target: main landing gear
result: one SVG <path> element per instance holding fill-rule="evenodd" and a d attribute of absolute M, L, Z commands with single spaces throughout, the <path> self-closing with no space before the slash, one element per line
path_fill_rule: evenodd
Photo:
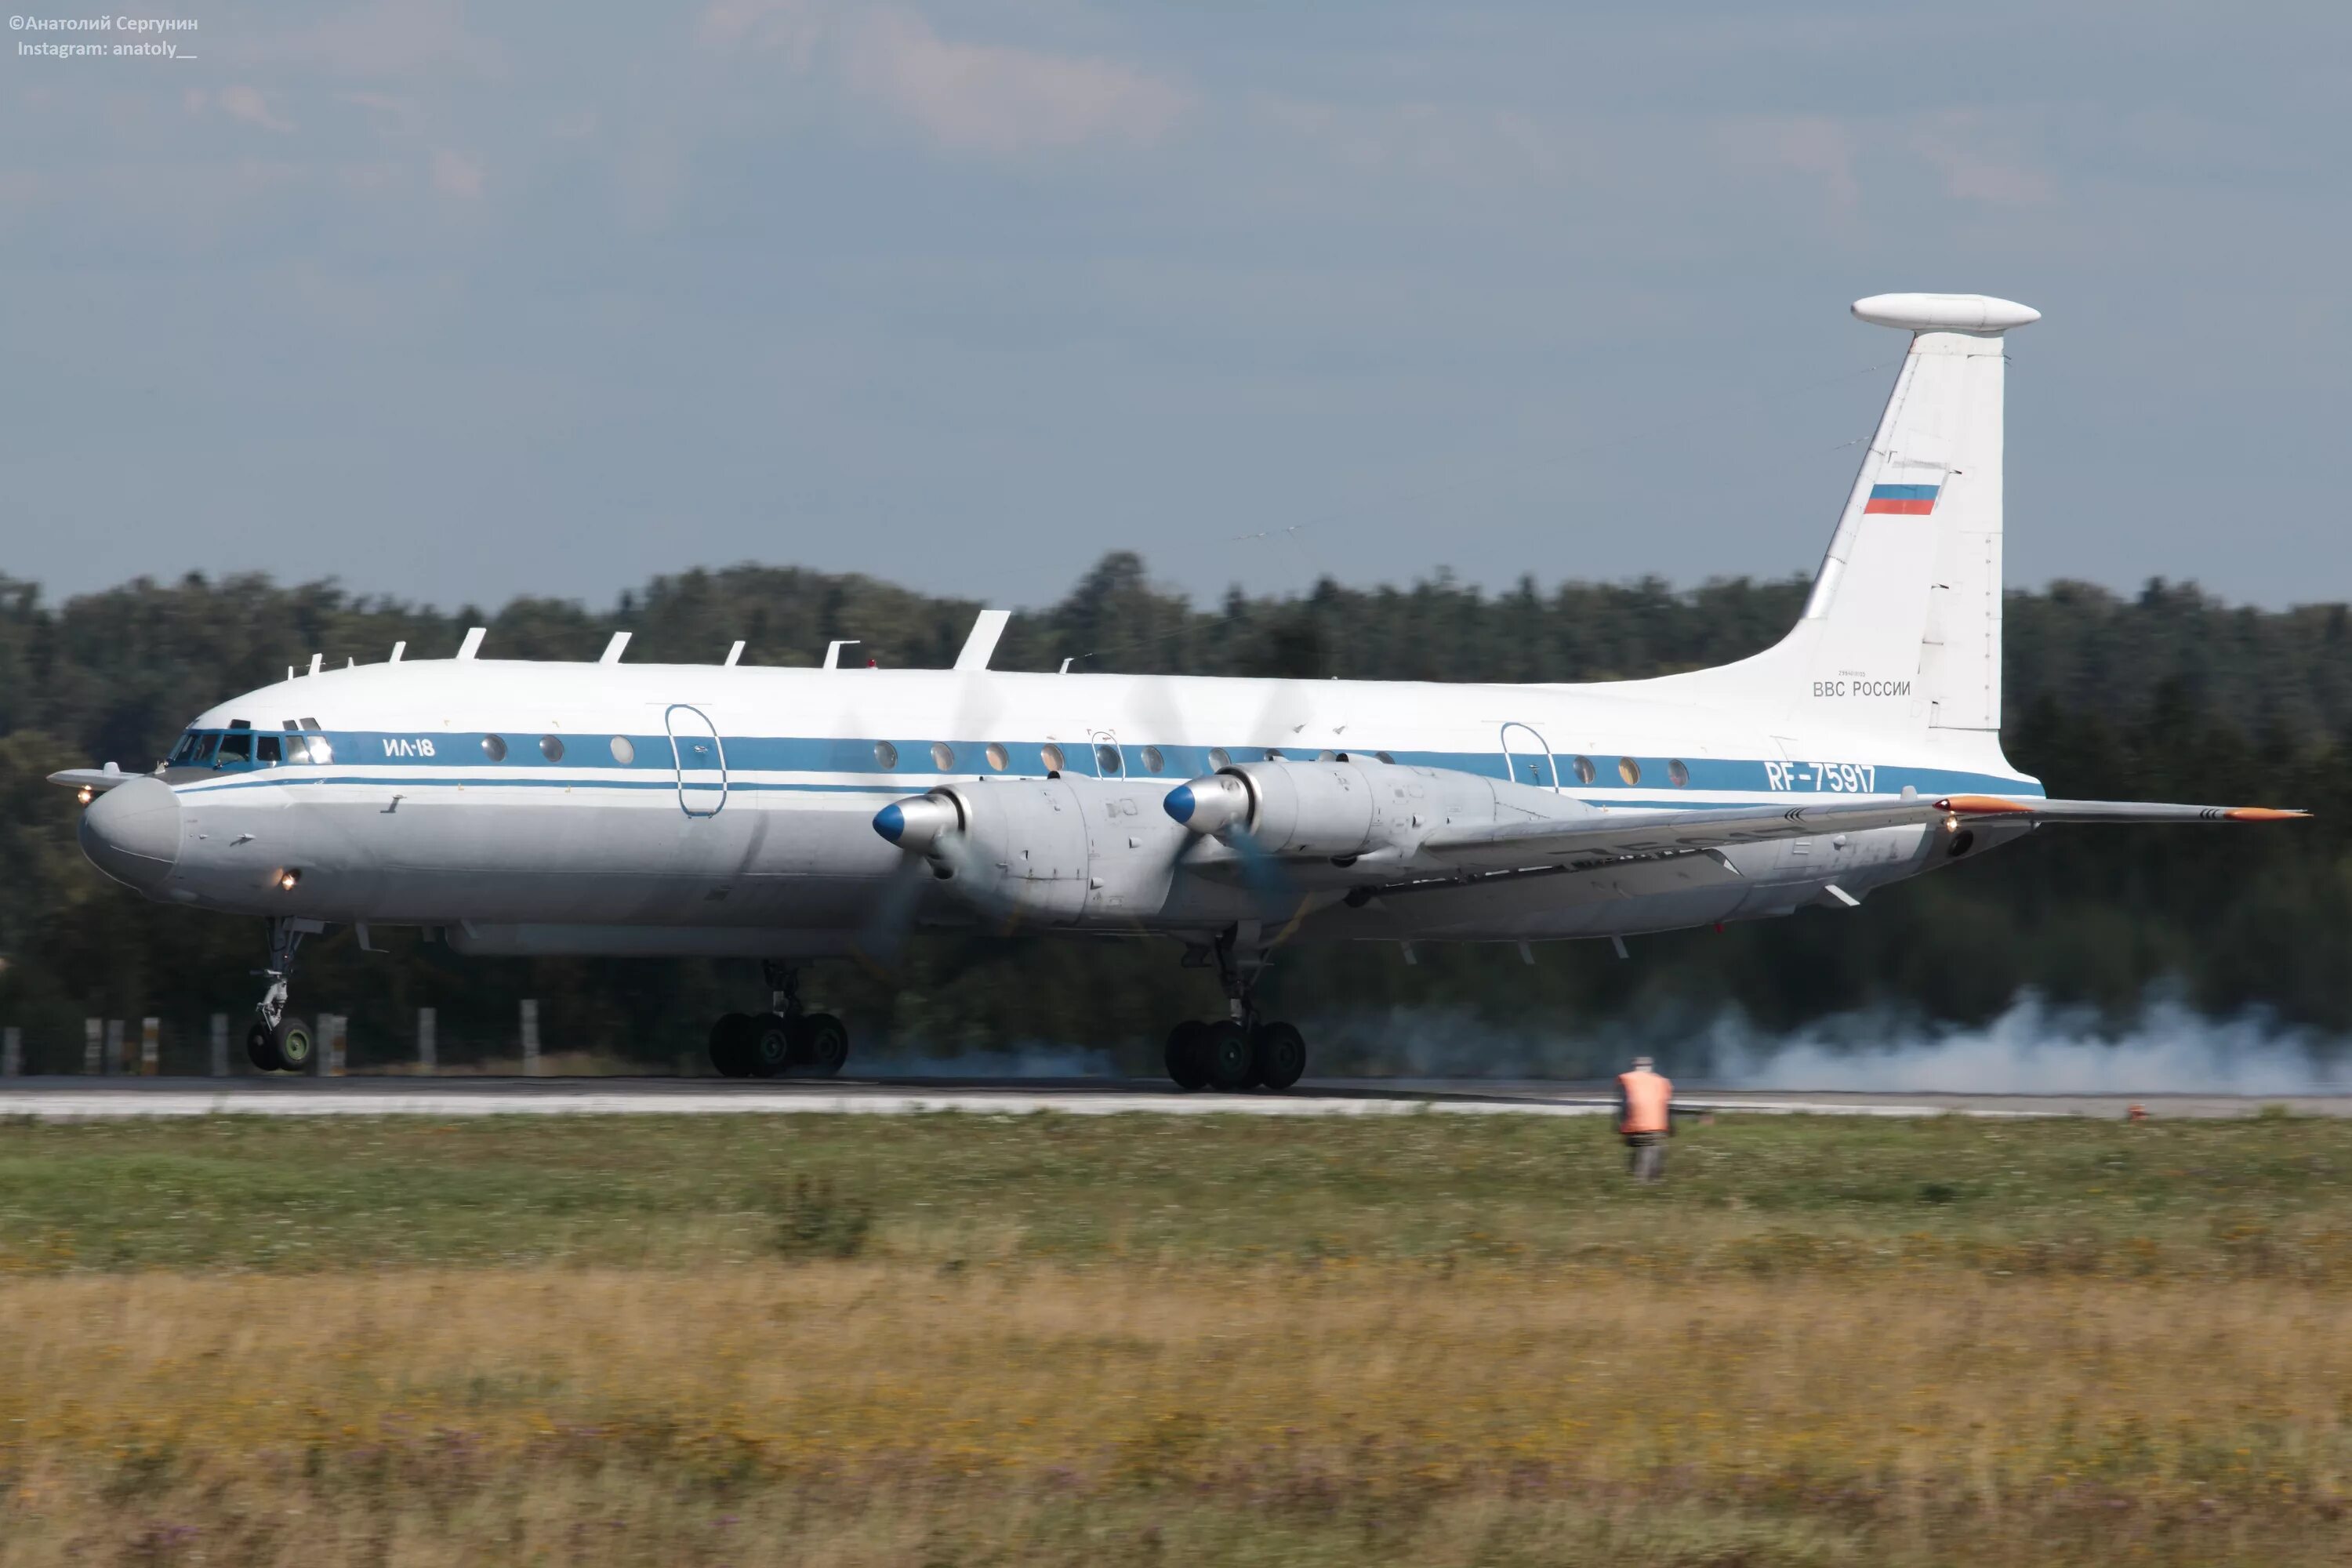
<path fill-rule="evenodd" d="M 1229 1018 L 1212 1021 L 1189 1020 L 1176 1025 L 1168 1037 L 1164 1058 L 1167 1073 L 1178 1087 L 1188 1091 L 1210 1089 L 1231 1092 L 1260 1088 L 1278 1091 L 1292 1088 L 1303 1075 L 1307 1054 L 1303 1035 L 1290 1023 L 1259 1019 L 1255 1004 L 1255 987 L 1266 964 L 1261 951 L 1240 948 L 1235 931 L 1222 935 L 1211 948 L 1228 999 Z"/>
<path fill-rule="evenodd" d="M 306 1021 L 287 1013 L 289 997 L 289 979 L 302 938 L 323 929 L 320 922 L 279 917 L 271 921 L 268 967 L 258 973 L 269 982 L 246 1037 L 247 1055 L 251 1065 L 259 1071 L 307 1072 L 315 1058 L 315 1040 Z"/>
<path fill-rule="evenodd" d="M 774 1078 L 793 1073 L 828 1079 L 839 1074 L 848 1057 L 848 1035 L 841 1020 L 829 1013 L 805 1011 L 798 994 L 796 971 L 772 963 L 765 966 L 772 994 L 772 1010 L 757 1016 L 729 1013 L 713 1023 L 709 1038 L 709 1057 L 718 1073 L 730 1078 Z"/>

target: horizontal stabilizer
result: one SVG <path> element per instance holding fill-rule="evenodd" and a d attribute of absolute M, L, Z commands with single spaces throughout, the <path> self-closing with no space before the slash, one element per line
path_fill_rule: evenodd
<path fill-rule="evenodd" d="M 2138 824 L 2276 821 L 2302 818 L 2308 813 L 2273 808 L 2123 802 L 2095 802 L 1957 795 L 1937 799 L 1862 800 L 1818 805 L 1665 811 L 1613 810 L 1574 822 L 1534 821 L 1466 832 L 1435 834 L 1421 842 L 1420 856 L 1465 868 L 1517 868 L 1554 861 L 1656 855 L 1894 826 L 1958 824 L 1979 820 Z"/>

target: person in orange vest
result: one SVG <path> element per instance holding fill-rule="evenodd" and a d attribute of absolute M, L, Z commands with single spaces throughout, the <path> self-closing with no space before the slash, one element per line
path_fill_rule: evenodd
<path fill-rule="evenodd" d="M 1629 1173 L 1645 1184 L 1664 1178 L 1665 1140 L 1672 1135 L 1672 1083 L 1654 1070 L 1651 1057 L 1635 1058 L 1631 1069 L 1618 1077 L 1618 1129 L 1629 1150 Z"/>

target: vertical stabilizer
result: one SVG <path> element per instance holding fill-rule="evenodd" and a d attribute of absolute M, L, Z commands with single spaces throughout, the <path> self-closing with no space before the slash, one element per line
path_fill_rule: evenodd
<path fill-rule="evenodd" d="M 2004 332 L 2040 319 L 2028 306 L 1974 295 L 1894 294 L 1862 300 L 1852 308 L 1859 320 L 1913 331 L 1913 340 L 1796 628 L 1777 647 L 1742 663 L 1675 679 L 1700 700 L 1736 700 L 1796 734 L 1825 728 L 1871 731 L 1900 730 L 1959 751 L 1999 750 L 2002 594 Z"/>

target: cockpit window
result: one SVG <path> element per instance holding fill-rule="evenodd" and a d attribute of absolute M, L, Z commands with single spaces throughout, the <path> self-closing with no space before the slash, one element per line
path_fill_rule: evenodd
<path fill-rule="evenodd" d="M 333 762 L 332 746 L 328 737 L 322 734 L 315 734 L 310 737 L 309 749 L 311 762 L 318 764 L 325 764 Z"/>
<path fill-rule="evenodd" d="M 289 734 L 284 739 L 286 761 L 292 763 L 308 763 L 311 759 L 309 745 L 305 737 L 298 734 Z"/>
<path fill-rule="evenodd" d="M 205 734 L 202 739 L 194 759 L 196 765 L 209 765 L 214 762 L 220 737 L 216 734 Z"/>
<path fill-rule="evenodd" d="M 219 763 L 226 763 L 232 761 L 250 761 L 253 736 L 250 731 L 233 731 L 223 737 L 218 755 Z"/>
<path fill-rule="evenodd" d="M 169 763 L 175 765 L 186 763 L 194 758 L 204 738 L 196 732 L 191 731 L 184 734 L 168 759 Z"/>
<path fill-rule="evenodd" d="M 264 734 L 257 738 L 255 748 L 256 755 L 255 759 L 257 763 L 276 764 L 280 762 L 280 743 L 278 736 Z"/>

